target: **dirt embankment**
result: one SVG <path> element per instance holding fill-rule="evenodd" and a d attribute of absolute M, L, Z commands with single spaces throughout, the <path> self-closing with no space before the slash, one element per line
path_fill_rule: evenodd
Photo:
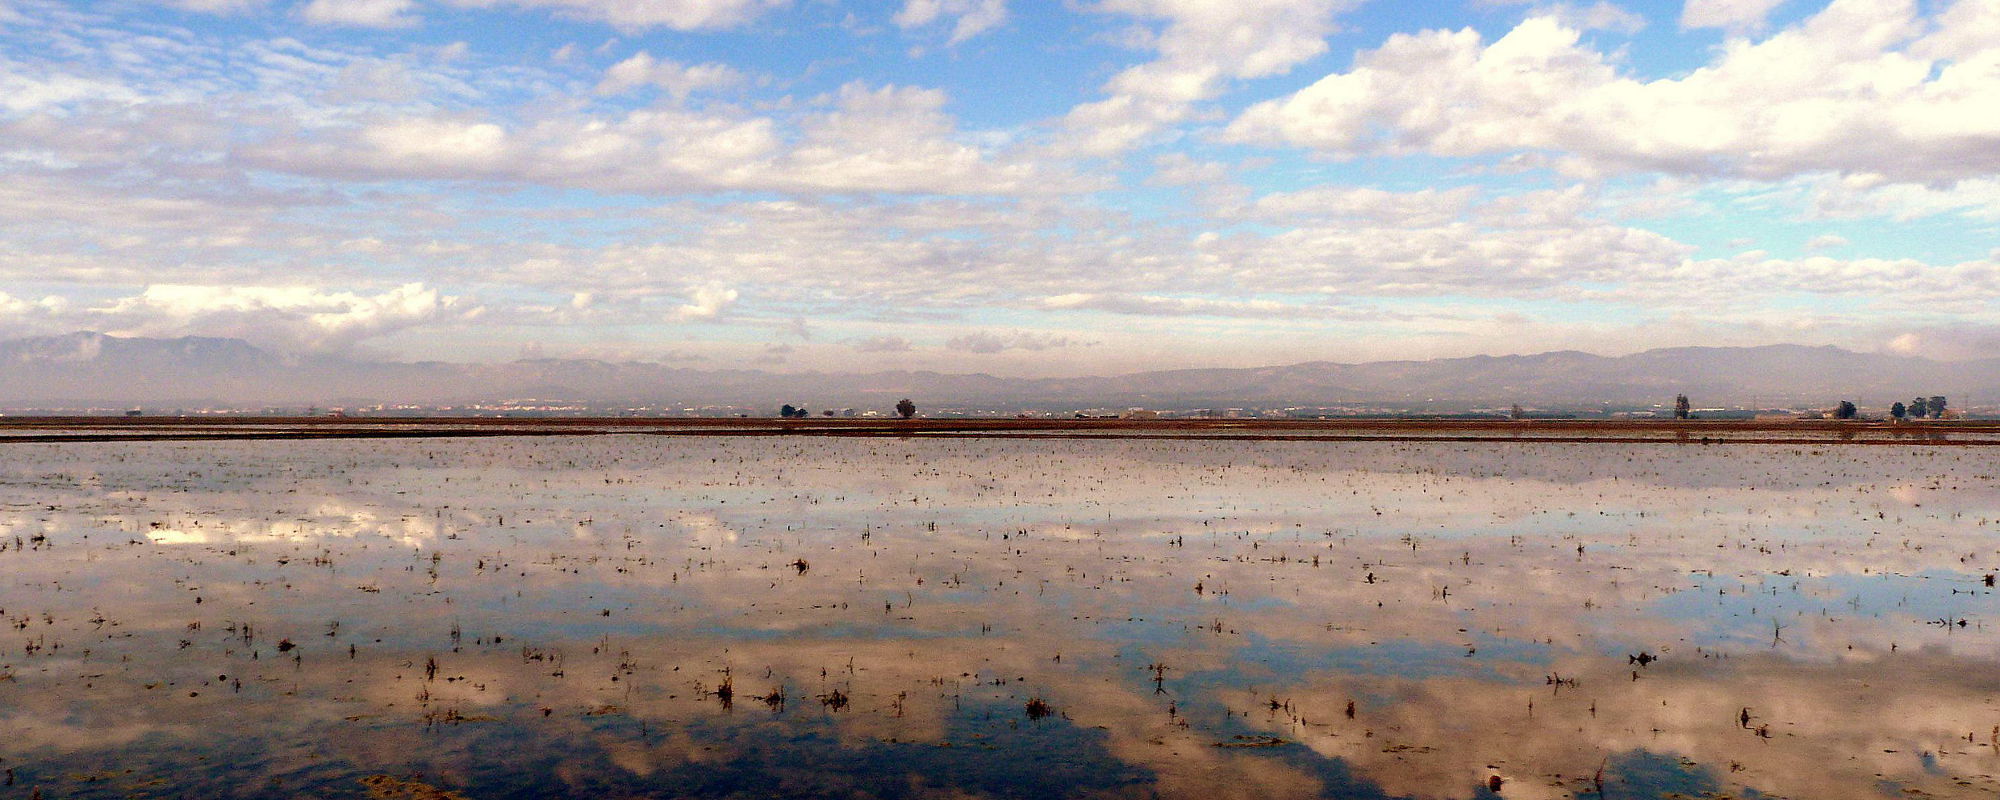
<path fill-rule="evenodd" d="M 20 417 L 0 419 L 0 443 L 115 441 L 279 440 L 640 434 L 676 436 L 769 436 L 1089 438 L 1204 439 L 1215 438 L 1285 441 L 1405 441 L 1750 444 L 2000 445 L 2000 421 L 1961 421 L 1902 423 L 1852 421 L 1484 420 L 1361 419 L 1319 420 L 1178 419 L 1174 420 L 993 419 L 807 419 L 737 418 L 311 417 Z"/>

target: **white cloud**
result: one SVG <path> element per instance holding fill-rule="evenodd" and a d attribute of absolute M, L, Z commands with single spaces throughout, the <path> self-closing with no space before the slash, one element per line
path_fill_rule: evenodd
<path fill-rule="evenodd" d="M 1961 180 L 1949 186 L 1932 186 L 1909 183 L 1884 183 L 1878 176 L 1862 175 L 1839 176 L 1816 175 L 1799 178 L 1782 187 L 1779 191 L 1796 191 L 1805 194 L 1804 206 L 1811 216 L 1831 218 L 1880 217 L 1904 221 L 1945 214 L 1956 214 L 1973 220 L 2000 221 L 2000 178 L 1976 178 Z"/>
<path fill-rule="evenodd" d="M 957 44 L 997 27 L 1005 21 L 1008 14 L 1006 0 L 905 0 L 903 7 L 892 18 L 897 26 L 906 30 L 928 26 L 944 18 L 956 18 L 950 40 L 950 44 Z"/>
<path fill-rule="evenodd" d="M 64 330 L 62 321 L 69 318 L 71 304 L 67 298 L 53 295 L 44 297 L 37 301 L 16 297 L 0 290 L 0 336 L 21 336 L 42 334 Z"/>
<path fill-rule="evenodd" d="M 1633 34 L 1643 30 L 1647 24 L 1645 17 L 1606 0 L 1600 0 L 1588 6 L 1561 4 L 1549 7 L 1545 12 L 1571 26 L 1586 30 L 1604 30 L 1618 33 Z"/>
<path fill-rule="evenodd" d="M 1814 237 L 1807 241 L 1803 248 L 1807 251 L 1812 252 L 1845 247 L 1850 244 L 1848 238 L 1835 234 L 1823 234 Z"/>
<path fill-rule="evenodd" d="M 1163 30 L 1145 33 L 1146 44 L 1160 55 L 1156 60 L 1123 70 L 1105 85 L 1109 98 L 1075 107 L 1064 120 L 1069 133 L 1065 149 L 1087 155 L 1112 155 L 1134 146 L 1166 126 L 1188 120 L 1193 104 L 1216 97 L 1230 80 L 1276 76 L 1327 51 L 1326 37 L 1334 30 L 1334 15 L 1354 5 L 1352 0 L 1238 0 L 1224 3 L 1205 0 L 1104 0 L 1095 10 L 1165 22 Z"/>
<path fill-rule="evenodd" d="M 1714 28 L 1723 28 L 1737 31 L 1758 29 L 1764 26 L 1768 14 L 1787 0 L 1686 0 L 1679 23 L 1683 29 Z"/>
<path fill-rule="evenodd" d="M 2000 4 L 1965 2 L 1899 27 L 1894 3 L 1837 3 L 1813 23 L 1716 47 L 1707 66 L 1660 82 L 1635 72 L 1651 42 L 1582 35 L 1583 27 L 1619 24 L 1616 7 L 1579 0 L 1496 41 L 1459 31 L 1402 36 L 1342 64 L 1333 117 L 1283 117 L 1303 128 L 1258 130 L 1251 141 L 1301 142 L 1335 157 L 1430 153 L 1484 157 L 1474 177 L 1403 170 L 1388 156 L 1350 169 L 1288 168 L 1187 142 L 1104 167 L 1060 156 L 1157 143 L 1220 119 L 1223 95 L 1245 77 L 1278 75 L 1323 53 L 1342 3 L 1299 6 L 1129 2 L 1092 7 L 1138 17 L 1137 65 L 1111 64 L 1102 93 L 1107 148 L 1041 149 L 1033 119 L 963 129 L 944 88 L 827 80 L 841 65 L 803 85 L 839 87 L 814 97 L 749 62 L 681 64 L 608 32 L 581 39 L 569 64 L 514 62 L 468 28 L 469 47 L 351 45 L 170 30 L 191 17 L 146 15 L 159 37 L 93 19 L 51 36 L 63 57 L 7 51 L 0 69 L 0 281 L 6 330 L 231 334 L 292 348 L 351 346 L 374 330 L 423 332 L 390 338 L 405 356 L 513 354 L 522 329 L 572 324 L 580 337 L 617 340 L 619 327 L 711 320 L 779 337 L 798 319 L 816 332 L 787 362 L 956 368 L 971 351 L 996 372 L 1304 357 L 1365 335 L 1371 358 L 1409 346 L 1460 353 L 1494 340 L 1568 348 L 1621 325 L 1671 327 L 1749 344 L 1838 330 L 1849 347 L 1994 314 L 2000 256 L 1981 257 L 2000 217 L 1991 117 L 1973 104 L 1993 82 Z M 1960 263 L 1925 263 L 1869 238 L 1870 260 L 1841 249 L 1717 259 L 1628 220 L 1739 214 L 1748 242 L 1791 252 L 1801 220 L 1951 216 L 1960 230 L 1931 247 Z M 719 358 L 749 358 L 762 343 L 691 323 L 678 346 Z M 1523 340 L 1486 322 L 1528 305 L 1548 316 Z M 509 302 L 427 311 L 447 291 Z M 298 26 L 305 0 L 267 5 L 269 22 Z M 1540 192 L 1548 174 L 1513 175 L 1544 164 L 1585 176 Z M 942 39 L 957 20 L 943 5 L 916 31 Z M 1191 186 L 1164 203 L 1119 181 Z M 1379 185 L 1311 185 L 1326 174 L 1383 176 Z M 733 86 L 727 102 L 649 103 Z M 1590 181 L 1621 169 L 1666 172 L 1638 180 Z M 577 15 L 578 4 L 489 3 Z M 413 304 L 376 298 L 421 279 Z M 1046 357 L 1055 340 L 1108 344 Z M 308 280 L 313 289 L 249 289 L 275 280 Z M 31 299 L 47 292 L 74 298 L 61 309 Z M 1346 113 L 1362 121 L 1349 139 L 1336 124 Z M 568 189 L 557 203 L 531 185 Z"/>
<path fill-rule="evenodd" d="M 1231 170 L 1230 165 L 1218 162 L 1199 161 L 1179 151 L 1157 156 L 1154 160 L 1154 171 L 1149 181 L 1156 185 L 1184 186 L 1221 183 L 1229 177 Z"/>
<path fill-rule="evenodd" d="M 257 343 L 309 349 L 338 349 L 391 332 L 448 319 L 464 319 L 479 314 L 479 308 L 420 283 L 410 283 L 371 295 L 306 286 L 268 287 L 155 284 L 138 294 L 85 310 L 84 315 L 109 326 L 112 333 L 149 336 L 212 335 L 240 337 Z"/>
<path fill-rule="evenodd" d="M 1298 218 L 1369 220 L 1411 227 L 1442 224 L 1458 218 L 1469 209 L 1478 192 L 1469 186 L 1445 190 L 1425 189 L 1412 192 L 1392 192 L 1368 187 L 1346 186 L 1329 186 L 1264 195 L 1256 200 L 1250 210 L 1258 217 L 1277 220 L 1290 220 Z"/>
<path fill-rule="evenodd" d="M 125 104 L 138 102 L 141 98 L 140 94 L 119 83 L 59 73 L 38 77 L 17 73 L 11 70 L 0 70 L 0 109 L 17 113 L 31 112 L 60 106 L 91 102 L 107 102 Z"/>
<path fill-rule="evenodd" d="M 1050 349 L 1059 349 L 1086 345 L 1063 336 L 1023 331 L 1000 333 L 978 331 L 952 337 L 945 342 L 946 349 L 980 354 L 993 354 L 1013 350 L 1040 351 Z"/>
<path fill-rule="evenodd" d="M 741 84 L 745 78 L 739 71 L 727 65 L 713 62 L 688 66 L 670 59 L 656 59 L 646 52 L 641 52 L 608 69 L 596 90 L 599 94 L 616 94 L 646 85 L 657 86 L 677 101 L 697 92 L 725 88 Z"/>
<path fill-rule="evenodd" d="M 238 148 L 235 157 L 256 168 L 323 177 L 517 181 L 619 191 L 674 192 L 719 190 L 1041 193 L 1075 191 L 1094 187 L 1056 166 L 983 147 L 958 133 L 939 90 L 849 83 L 822 101 L 830 107 L 794 116 L 791 131 L 771 117 L 750 116 L 735 108 L 702 112 L 656 107 L 600 115 L 559 111 L 520 123 L 434 115 L 376 117 L 258 141 Z"/>
<path fill-rule="evenodd" d="M 1476 305 L 1506 299 L 1617 309 L 1620 316 L 1686 312 L 1697 318 L 1756 321 L 1761 298 L 1794 296 L 1843 297 L 1873 308 L 1875 314 L 1983 314 L 2000 281 L 1993 259 L 1937 265 L 1908 259 L 1742 257 L 1698 260 L 1697 248 L 1662 235 L 1596 218 L 1600 200 L 1582 186 L 1486 198 L 1467 189 L 1390 193 L 1363 187 L 1321 187 L 1246 205 L 1244 219 L 1260 224 L 1226 233 L 1194 235 L 1178 226 L 1095 211 L 1085 201 L 1023 200 L 976 204 L 949 198 L 864 203 L 768 201 L 716 205 L 688 200 L 655 211 L 665 229 L 700 232 L 671 242 L 467 256 L 470 261 L 503 265 L 486 279 L 603 295 L 674 294 L 705 281 L 758 288 L 732 315 L 777 326 L 794 317 L 868 309 L 882 322 L 922 322 L 977 309 L 1009 308 L 1050 313 L 1103 312 L 1160 319 L 1355 320 L 1379 318 L 1384 308 L 1421 316 L 1461 303 Z"/>
<path fill-rule="evenodd" d="M 1581 175 L 1633 170 L 1775 179 L 1806 172 L 1874 173 L 1899 181 L 1930 182 L 1985 176 L 2000 170 L 2000 114 L 2000 37 L 1968 40 L 1954 23 L 2000 28 L 1999 14 L 1972 8 L 1983 0 L 1962 0 L 1928 33 L 1911 0 L 1836 0 L 1816 16 L 1758 42 L 1735 40 L 1709 65 L 1680 78 L 1642 81 L 1619 74 L 1614 57 L 1583 46 L 1577 30 L 1549 17 L 1532 18 L 1492 43 L 1472 29 L 1394 35 L 1379 49 L 1360 54 L 1352 71 L 1333 74 L 1287 98 L 1256 104 L 1231 123 L 1226 136 L 1232 141 L 1301 144 L 1335 156 L 1424 153 L 1463 157 L 1516 152 Z"/>
<path fill-rule="evenodd" d="M 417 19 L 409 14 L 415 4 L 414 0 L 311 0 L 300 8 L 301 17 L 314 24 L 383 28 L 405 27 L 417 24 Z"/>
<path fill-rule="evenodd" d="M 1231 300 L 1200 297 L 1181 297 L 1120 293 L 1066 293 L 1043 298 L 1039 307 L 1049 310 L 1088 310 L 1144 316 L 1173 317 L 1192 316 L 1249 318 L 1263 320 L 1293 318 L 1373 317 L 1375 313 L 1324 302 L 1300 303 L 1269 300 Z"/>
<path fill-rule="evenodd" d="M 895 24 L 904 29 L 926 26 L 934 22 L 945 13 L 946 0 L 906 0 L 903 6 L 892 18 Z"/>
<path fill-rule="evenodd" d="M 695 288 L 690 295 L 689 302 L 676 308 L 673 315 L 677 319 L 687 321 L 716 319 L 723 315 L 729 307 L 735 304 L 739 298 L 739 291 L 716 283 Z"/>
<path fill-rule="evenodd" d="M 2000 326 L 1984 323 L 1924 327 L 1890 336 L 1883 349 L 1897 354 L 1947 360 L 1962 360 L 1990 358 L 1995 351 L 2000 349 Z"/>
<path fill-rule="evenodd" d="M 1984 62 L 1990 77 L 1994 50 L 2000 40 L 2000 3 L 1978 0 L 1959 0 L 1937 18 L 1933 30 L 1911 49 L 1917 56 L 1929 59 L 1949 60 L 1964 63 Z"/>
<path fill-rule="evenodd" d="M 1323 293 L 1338 296 L 1386 296 L 1471 295 L 1490 297 L 1541 295 L 1591 284 L 1625 285 L 1682 263 L 1694 249 L 1658 234 L 1588 219 L 1552 220 L 1509 219 L 1503 204 L 1479 209 L 1479 218 L 1444 220 L 1423 216 L 1372 223 L 1363 218 L 1308 221 L 1273 235 L 1240 234 L 1218 237 L 1200 247 L 1201 272 L 1213 272 L 1221 285 L 1226 275 L 1249 284 L 1236 292 Z"/>
<path fill-rule="evenodd" d="M 684 31 L 732 28 L 748 22 L 769 11 L 787 4 L 787 0 L 449 0 L 459 5 L 474 7 L 508 6 L 526 9 L 547 9 L 567 17 L 604 22 L 624 31 L 637 32 L 652 28 L 665 28 Z"/>
<path fill-rule="evenodd" d="M 389 162 L 429 168 L 444 165 L 476 170 L 499 166 L 511 152 L 507 132 L 497 124 L 482 122 L 462 122 L 441 119 L 415 118 L 395 120 L 361 130 L 361 143 L 377 156 Z"/>
<path fill-rule="evenodd" d="M 261 7 L 267 4 L 269 0 L 157 0 L 163 4 L 187 10 L 208 13 L 234 13 Z M 4 13 L 0 13 L 0 17 L 4 17 Z"/>
<path fill-rule="evenodd" d="M 0 290 L 0 323 L 10 328 L 14 327 L 29 317 L 50 310 L 48 305 L 54 298 L 39 304 L 10 295 Z"/>

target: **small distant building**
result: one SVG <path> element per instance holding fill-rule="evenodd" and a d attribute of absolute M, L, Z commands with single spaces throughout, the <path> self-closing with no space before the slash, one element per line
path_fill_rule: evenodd
<path fill-rule="evenodd" d="M 1156 420 L 1160 418 L 1159 412 L 1141 408 L 1131 408 L 1120 414 L 1120 418 L 1130 420 Z"/>
<path fill-rule="evenodd" d="M 129 417 L 138 417 L 143 416 L 143 411 L 140 409 L 134 408 L 136 409 L 131 409 L 124 412 L 124 416 Z"/>

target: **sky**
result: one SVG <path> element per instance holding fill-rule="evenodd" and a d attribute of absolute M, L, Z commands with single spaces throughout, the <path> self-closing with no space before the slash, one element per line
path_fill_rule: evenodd
<path fill-rule="evenodd" d="M 0 0 L 0 338 L 95 330 L 119 335 L 240 337 L 275 351 L 392 360 L 606 359 L 780 371 L 922 369 L 1032 376 L 1581 350 L 1613 356 L 1662 346 L 1797 343 L 1952 359 L 1990 355 L 2000 343 L 2000 0 L 1640 0 L 1585 2 L 1325 0 L 92 0 Z"/>

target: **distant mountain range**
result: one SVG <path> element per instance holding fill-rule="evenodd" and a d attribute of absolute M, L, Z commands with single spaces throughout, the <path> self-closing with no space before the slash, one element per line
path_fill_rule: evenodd
<path fill-rule="evenodd" d="M 491 364 L 373 362 L 325 355 L 285 357 L 237 339 L 191 337 L 160 339 L 82 333 L 0 341 L 0 406 L 15 408 L 101 406 L 241 407 L 263 405 L 461 404 L 526 398 L 600 404 L 775 406 L 790 402 L 817 409 L 850 407 L 886 409 L 901 397 L 915 398 L 924 408 L 977 407 L 1000 409 L 1108 407 L 1191 408 L 1292 405 L 1311 406 L 1366 405 L 1424 408 L 1523 405 L 1546 407 L 1670 403 L 1677 392 L 1689 394 L 1697 406 L 1831 404 L 1843 398 L 1874 407 L 1920 394 L 1949 396 L 1959 408 L 2000 399 L 2000 358 L 1955 362 L 1794 345 L 1668 348 L 1611 358 L 1571 350 L 1525 355 L 1348 364 L 1319 362 L 1246 369 L 1188 369 L 1096 377 L 1034 379 L 918 371 L 780 374 L 754 370 L 697 370 L 652 363 L 543 358 Z"/>

